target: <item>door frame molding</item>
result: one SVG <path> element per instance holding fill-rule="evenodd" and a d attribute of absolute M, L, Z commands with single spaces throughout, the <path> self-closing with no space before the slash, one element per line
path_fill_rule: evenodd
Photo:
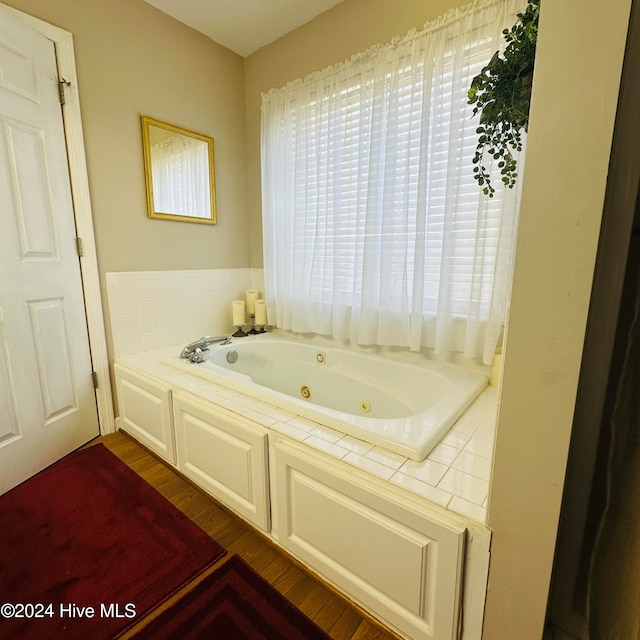
<path fill-rule="evenodd" d="M 77 234 L 82 240 L 83 256 L 79 258 L 83 285 L 83 292 L 92 366 L 97 376 L 98 385 L 95 391 L 100 431 L 103 436 L 116 431 L 115 426 L 107 347 L 91 205 L 80 106 L 73 40 L 71 33 L 2 3 L 3 8 L 20 18 L 29 26 L 46 37 L 54 43 L 57 58 L 58 76 L 69 83 L 65 88 L 65 103 L 62 109 L 75 221 Z"/>

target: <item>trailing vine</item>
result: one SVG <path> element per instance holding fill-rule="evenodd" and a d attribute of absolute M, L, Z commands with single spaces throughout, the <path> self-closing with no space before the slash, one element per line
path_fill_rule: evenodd
<path fill-rule="evenodd" d="M 504 29 L 503 34 L 507 45 L 502 56 L 497 51 L 488 63 L 472 81 L 468 94 L 468 104 L 473 105 L 473 116 L 480 114 L 479 127 L 475 130 L 479 137 L 473 161 L 474 178 L 482 188 L 484 194 L 493 197 L 495 189 L 491 182 L 490 172 L 492 161 L 497 161 L 502 181 L 506 187 L 511 188 L 515 185 L 517 176 L 517 163 L 512 152 L 522 151 L 522 131 L 527 132 L 538 27 L 540 0 L 529 0 L 526 10 L 518 14 L 518 20 L 511 29 Z"/>

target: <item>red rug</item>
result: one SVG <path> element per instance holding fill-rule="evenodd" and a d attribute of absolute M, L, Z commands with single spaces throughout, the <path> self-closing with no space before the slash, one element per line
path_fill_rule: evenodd
<path fill-rule="evenodd" d="M 254 571 L 239 556 L 234 556 L 135 635 L 136 640 L 288 640 L 331 640 L 329 636 Z"/>
<path fill-rule="evenodd" d="M 27 640 L 62 639 L 98 640 L 116 637 L 221 557 L 226 551 L 101 444 L 71 454 L 0 498 L 0 638 Z"/>

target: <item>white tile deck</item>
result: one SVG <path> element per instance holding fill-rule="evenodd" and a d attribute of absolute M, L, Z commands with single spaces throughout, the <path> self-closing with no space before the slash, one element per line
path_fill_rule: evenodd
<path fill-rule="evenodd" d="M 493 458 L 493 446 L 497 413 L 497 390 L 488 386 L 423 462 L 417 462 L 339 432 L 335 430 L 269 404 L 162 364 L 162 360 L 179 353 L 179 346 L 155 351 L 119 357 L 119 361 L 161 378 L 172 384 L 210 400 L 255 421 L 280 434 L 294 439 L 428 499 L 477 522 L 486 523 L 486 509 Z"/>

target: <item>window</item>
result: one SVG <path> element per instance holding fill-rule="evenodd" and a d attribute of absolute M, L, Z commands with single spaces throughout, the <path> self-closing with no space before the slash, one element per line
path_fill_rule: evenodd
<path fill-rule="evenodd" d="M 489 3 L 485 0 L 450 12 L 421 31 L 359 55 L 347 62 L 263 95 L 262 134 L 263 202 L 266 295 L 270 321 L 285 329 L 324 334 L 358 343 L 432 348 L 437 352 L 458 352 L 490 362 L 501 332 L 505 309 L 518 194 L 502 189 L 492 200 L 480 193 L 472 171 L 478 124 L 465 100 L 472 79 L 500 45 L 502 29 L 510 27 L 522 2 L 510 0 Z"/>

